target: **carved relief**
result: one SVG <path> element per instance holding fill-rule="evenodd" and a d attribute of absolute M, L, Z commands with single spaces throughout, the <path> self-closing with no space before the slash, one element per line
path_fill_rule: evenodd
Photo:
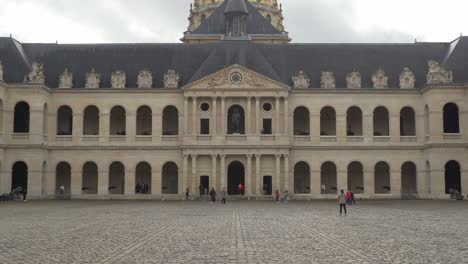
<path fill-rule="evenodd" d="M 405 67 L 403 71 L 400 75 L 400 88 L 403 89 L 410 89 L 415 88 L 415 83 L 416 79 L 414 74 L 409 67 Z"/>
<path fill-rule="evenodd" d="M 388 88 L 388 78 L 385 73 L 383 69 L 378 69 L 377 72 L 372 75 L 372 77 L 373 87 L 376 89 L 383 89 Z"/>
<path fill-rule="evenodd" d="M 45 80 L 44 70 L 43 68 L 43 64 L 40 64 L 36 62 L 35 61 L 32 65 L 32 70 L 30 74 L 28 75 L 28 79 L 29 83 L 40 84 L 44 84 Z"/>
<path fill-rule="evenodd" d="M 164 75 L 164 88 L 178 88 L 179 86 L 180 76 L 174 71 L 176 70 L 167 70 L 169 71 L 165 74 Z"/>
<path fill-rule="evenodd" d="M 147 89 L 152 88 L 153 82 L 152 74 L 149 70 L 145 69 L 146 70 L 143 70 L 139 73 L 137 81 L 138 88 L 140 88 Z"/>
<path fill-rule="evenodd" d="M 305 74 L 302 70 L 292 76 L 292 79 L 294 84 L 294 88 L 304 89 L 305 88 L 309 88 L 310 84 L 310 80 L 306 73 Z"/>
<path fill-rule="evenodd" d="M 212 87 L 216 87 L 227 84 L 228 82 L 228 78 L 226 75 L 222 74 L 218 74 L 208 80 L 207 86 L 211 88 Z"/>
<path fill-rule="evenodd" d="M 427 84 L 445 84 L 450 83 L 454 80 L 453 79 L 452 71 L 448 71 L 442 67 L 440 65 L 438 62 L 431 60 L 428 63 L 428 68 L 429 70 L 427 76 Z"/>
<path fill-rule="evenodd" d="M 3 81 L 3 65 L 1 61 L 0 62 L 0 81 Z"/>
<path fill-rule="evenodd" d="M 99 88 L 100 86 L 100 78 L 101 78 L 100 74 L 95 72 L 94 67 L 91 72 L 86 74 L 86 81 L 85 88 Z"/>
<path fill-rule="evenodd" d="M 357 89 L 361 88 L 362 83 L 361 79 L 361 75 L 359 72 L 355 71 L 348 73 L 346 77 L 347 84 L 347 88 L 352 89 Z"/>
<path fill-rule="evenodd" d="M 125 88 L 126 84 L 126 73 L 120 70 L 115 70 L 111 75 L 111 88 L 118 88 L 120 89 Z"/>
<path fill-rule="evenodd" d="M 322 72 L 321 83 L 321 88 L 329 89 L 333 89 L 336 88 L 336 81 L 333 72 Z"/>
<path fill-rule="evenodd" d="M 71 72 L 70 73 L 66 67 L 64 71 L 60 76 L 59 79 L 59 88 L 72 88 L 73 86 L 73 75 Z"/>

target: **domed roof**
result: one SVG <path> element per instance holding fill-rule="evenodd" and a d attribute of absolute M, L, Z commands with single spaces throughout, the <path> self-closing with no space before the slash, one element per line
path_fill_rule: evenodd
<path fill-rule="evenodd" d="M 200 6 L 223 2 L 225 0 L 195 0 L 194 3 L 199 5 Z M 276 0 L 248 0 L 251 2 L 259 3 L 270 6 L 274 6 L 278 4 L 277 2 L 279 2 Z"/>

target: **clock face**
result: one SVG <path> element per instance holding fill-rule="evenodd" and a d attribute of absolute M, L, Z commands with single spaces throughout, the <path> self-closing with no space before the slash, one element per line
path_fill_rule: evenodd
<path fill-rule="evenodd" d="M 241 83 L 243 78 L 242 74 L 239 73 L 239 72 L 235 72 L 230 75 L 230 79 L 231 83 L 235 84 L 239 84 Z"/>

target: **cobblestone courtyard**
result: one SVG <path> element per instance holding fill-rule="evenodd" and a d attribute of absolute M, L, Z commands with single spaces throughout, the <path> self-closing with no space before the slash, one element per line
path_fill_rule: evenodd
<path fill-rule="evenodd" d="M 348 217 L 340 217 L 335 202 L 293 202 L 287 205 L 268 202 L 232 202 L 224 207 L 220 205 L 212 206 L 204 202 L 99 201 L 32 201 L 26 202 L 0 203 L 0 263 L 270 263 L 468 263 L 468 203 L 445 201 L 434 202 L 422 201 L 367 201 L 351 208 Z"/>

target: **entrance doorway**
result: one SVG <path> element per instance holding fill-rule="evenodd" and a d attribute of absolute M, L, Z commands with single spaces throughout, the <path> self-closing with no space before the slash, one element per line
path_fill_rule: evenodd
<path fill-rule="evenodd" d="M 244 166 L 241 162 L 237 161 L 234 161 L 229 165 L 228 170 L 228 195 L 244 195 L 244 192 L 240 193 L 237 189 L 238 185 L 241 184 L 245 187 L 245 171 Z"/>
<path fill-rule="evenodd" d="M 272 176 L 264 176 L 263 179 L 263 195 L 272 195 Z"/>
<path fill-rule="evenodd" d="M 209 193 L 210 189 L 209 180 L 209 176 L 201 176 L 200 179 L 200 185 L 202 186 L 203 190 L 209 192 L 204 194 L 208 195 L 207 194 Z"/>

